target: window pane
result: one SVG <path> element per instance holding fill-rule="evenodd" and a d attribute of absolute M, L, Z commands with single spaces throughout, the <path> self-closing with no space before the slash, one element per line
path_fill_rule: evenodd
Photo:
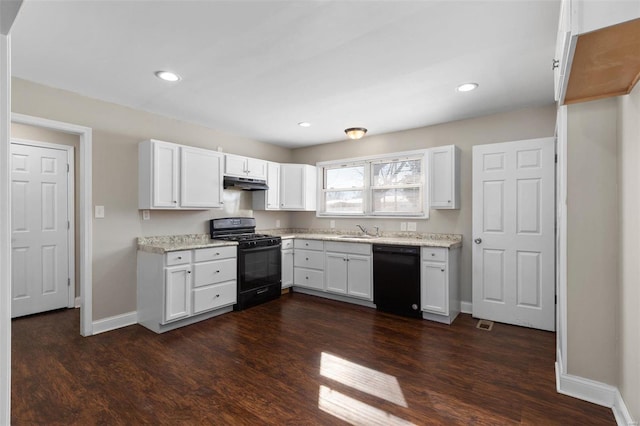
<path fill-rule="evenodd" d="M 373 186 L 387 186 L 396 185 L 419 184 L 421 180 L 421 161 L 417 159 L 414 160 L 396 161 L 374 164 L 373 169 L 373 175 L 372 180 Z"/>
<path fill-rule="evenodd" d="M 373 212 L 379 213 L 381 212 L 394 213 L 398 213 L 402 212 L 407 213 L 421 213 L 422 209 L 420 203 L 420 188 L 394 188 L 392 189 L 378 189 L 373 191 Z"/>
<path fill-rule="evenodd" d="M 340 168 L 326 169 L 326 189 L 355 188 L 364 188 L 364 167 L 362 164 L 361 166 L 341 167 Z"/>
<path fill-rule="evenodd" d="M 363 191 L 327 191 L 325 194 L 325 211 L 332 213 L 363 213 Z"/>

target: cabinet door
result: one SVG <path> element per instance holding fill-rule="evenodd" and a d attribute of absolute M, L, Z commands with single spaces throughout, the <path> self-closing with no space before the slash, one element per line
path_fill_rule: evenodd
<path fill-rule="evenodd" d="M 304 169 L 301 165 L 291 164 L 282 164 L 280 168 L 281 183 L 280 200 L 280 205 L 282 209 L 305 209 L 304 200 L 305 202 L 304 194 L 305 182 Z"/>
<path fill-rule="evenodd" d="M 372 271 L 371 256 L 356 255 L 350 254 L 348 256 L 348 295 L 370 300 L 373 299 Z"/>
<path fill-rule="evenodd" d="M 268 210 L 279 210 L 280 199 L 279 195 L 280 189 L 280 165 L 277 163 L 273 163 L 269 162 L 267 166 L 267 185 L 269 186 L 269 190 L 266 191 L 266 204 L 265 208 Z"/>
<path fill-rule="evenodd" d="M 246 170 L 248 177 L 258 179 L 262 179 L 267 180 L 267 161 L 251 158 L 246 158 L 247 163 Z"/>
<path fill-rule="evenodd" d="M 169 143 L 153 142 L 153 207 L 160 208 L 178 208 L 178 165 L 179 146 Z"/>
<path fill-rule="evenodd" d="M 194 208 L 212 208 L 221 207 L 222 197 L 222 175 L 221 171 L 223 155 L 213 151 L 195 148 L 185 147 L 181 147 L 181 203 L 181 207 Z"/>
<path fill-rule="evenodd" d="M 448 291 L 448 285 L 446 263 L 426 262 L 422 262 L 421 285 L 421 305 L 422 310 L 447 315 L 449 314 Z"/>
<path fill-rule="evenodd" d="M 451 146 L 432 149 L 430 156 L 430 169 L 431 183 L 430 204 L 432 208 L 447 208 L 452 206 L 453 200 L 453 151 Z"/>
<path fill-rule="evenodd" d="M 242 177 L 246 177 L 247 165 L 247 158 L 245 157 L 229 154 L 225 154 L 225 170 L 224 174 L 238 176 Z"/>
<path fill-rule="evenodd" d="M 191 289 L 190 281 L 191 277 L 191 270 L 189 265 L 176 267 L 165 268 L 164 308 L 164 322 L 170 321 L 186 317 L 190 315 L 191 305 L 190 293 Z"/>
<path fill-rule="evenodd" d="M 293 276 L 294 267 L 293 254 L 293 249 L 289 250 L 283 250 L 281 253 L 282 282 L 282 288 L 287 288 L 292 286 L 294 277 Z"/>
<path fill-rule="evenodd" d="M 346 254 L 338 253 L 333 253 L 327 252 L 325 257 L 326 261 L 325 271 L 326 283 L 326 290 L 334 293 L 347 294 L 347 285 L 348 277 L 347 279 L 348 259 Z"/>

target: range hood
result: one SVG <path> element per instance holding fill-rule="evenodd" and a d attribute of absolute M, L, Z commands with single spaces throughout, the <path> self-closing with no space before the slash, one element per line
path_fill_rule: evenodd
<path fill-rule="evenodd" d="M 223 185 L 224 189 L 236 189 L 252 191 L 261 190 L 268 190 L 269 188 L 265 180 L 249 178 L 238 177 L 228 176 L 224 176 Z"/>

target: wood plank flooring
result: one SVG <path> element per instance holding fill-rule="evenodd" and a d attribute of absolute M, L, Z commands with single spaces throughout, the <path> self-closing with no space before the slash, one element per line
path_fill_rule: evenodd
<path fill-rule="evenodd" d="M 555 334 L 495 323 L 492 331 L 478 330 L 472 317 L 463 314 L 451 326 L 390 315 L 370 309 L 295 293 L 282 296 L 279 300 L 159 335 L 137 325 L 86 338 L 79 336 L 79 311 L 65 310 L 13 320 L 12 375 L 12 425 L 52 424 L 107 425 L 165 424 L 203 425 L 337 425 L 341 424 L 386 425 L 495 425 L 518 424 L 547 425 L 615 425 L 612 410 L 555 393 L 554 365 Z"/>

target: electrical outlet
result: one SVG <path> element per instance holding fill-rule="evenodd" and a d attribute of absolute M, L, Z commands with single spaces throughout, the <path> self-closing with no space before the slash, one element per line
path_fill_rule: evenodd
<path fill-rule="evenodd" d="M 218 146 L 217 149 L 218 152 L 223 152 L 223 148 L 220 146 Z"/>
<path fill-rule="evenodd" d="M 405 222 L 401 222 L 400 225 L 400 230 L 402 231 L 406 231 L 407 229 L 407 223 Z"/>
<path fill-rule="evenodd" d="M 105 207 L 100 205 L 96 205 L 95 208 L 95 215 L 94 213 L 95 218 L 104 218 L 105 216 Z"/>
<path fill-rule="evenodd" d="M 142 210 L 142 219 L 146 221 L 146 220 L 150 220 L 150 211 L 148 210 Z"/>
<path fill-rule="evenodd" d="M 415 222 L 408 222 L 407 225 L 407 231 L 417 231 L 417 223 Z"/>
<path fill-rule="evenodd" d="M 281 226 L 281 222 L 278 218 L 278 220 L 276 220 L 275 224 L 276 228 L 280 228 Z"/>
<path fill-rule="evenodd" d="M 333 229 L 335 228 L 335 220 L 330 220 L 330 228 Z"/>

